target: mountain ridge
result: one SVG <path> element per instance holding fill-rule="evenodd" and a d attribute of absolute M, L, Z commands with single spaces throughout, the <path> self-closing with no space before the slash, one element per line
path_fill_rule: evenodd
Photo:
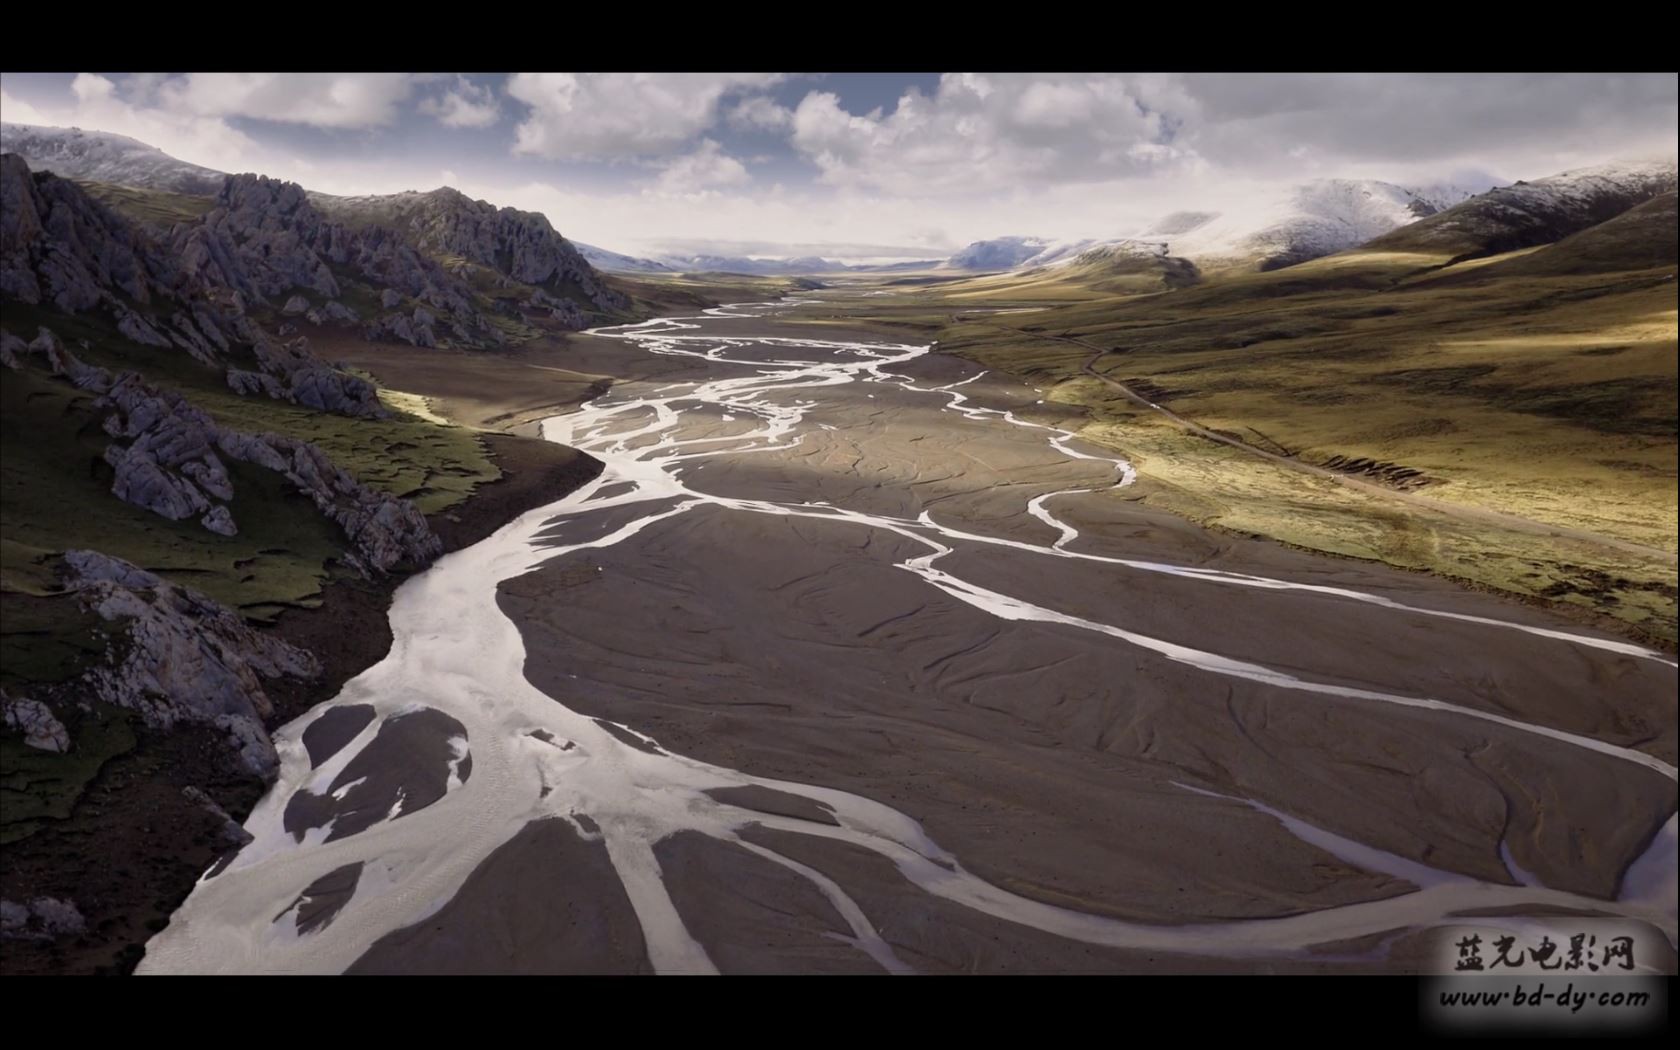
<path fill-rule="evenodd" d="M 0 125 L 0 151 L 15 153 L 35 168 L 102 185 L 117 204 L 126 203 L 111 187 L 128 187 L 215 201 L 206 216 L 165 213 L 156 223 L 201 266 L 210 262 L 247 291 L 264 282 L 275 296 L 286 290 L 251 275 L 290 266 L 297 290 L 325 296 L 327 302 L 307 302 L 299 313 L 318 310 L 311 322 L 351 324 L 367 320 L 366 335 L 425 345 L 500 346 L 521 326 L 516 317 L 497 322 L 493 314 L 534 312 L 573 330 L 587 326 L 591 315 L 612 315 L 628 309 L 629 299 L 605 285 L 599 274 L 544 216 L 475 200 L 450 187 L 380 196 L 346 197 L 311 192 L 296 184 L 254 173 L 222 173 L 180 161 L 148 145 L 118 134 L 9 124 Z M 381 301 L 364 298 L 362 310 L 337 302 L 340 289 L 330 270 L 355 264 Z M 233 265 L 235 246 L 254 237 L 263 245 L 240 265 Z M 396 303 L 381 293 L 394 287 L 400 296 Z M 529 296 L 508 295 L 520 286 L 531 288 Z M 445 311 L 444 326 L 437 326 L 437 310 Z M 405 253 L 399 239 L 420 254 Z"/>

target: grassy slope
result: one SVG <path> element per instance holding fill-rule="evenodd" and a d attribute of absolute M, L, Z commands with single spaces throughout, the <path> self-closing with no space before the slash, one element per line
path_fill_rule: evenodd
<path fill-rule="evenodd" d="M 178 222 L 188 222 L 209 212 L 214 206 L 214 198 L 176 193 L 93 181 L 75 180 L 77 185 L 91 196 L 123 215 L 142 224 L 169 227 Z"/>
<path fill-rule="evenodd" d="M 201 591 L 262 623 L 288 607 L 318 606 L 324 585 L 344 571 L 335 565 L 345 542 L 340 530 L 278 474 L 247 464 L 228 463 L 236 494 L 230 508 L 240 530 L 233 538 L 214 535 L 193 520 L 173 522 L 119 500 L 109 492 L 113 473 L 100 457 L 108 443 L 93 396 L 33 364 L 0 375 L 0 610 L 0 683 L 10 694 L 27 696 L 46 684 L 71 680 L 105 652 L 115 631 L 61 592 L 53 568 L 64 550 L 88 547 L 118 556 Z M 227 388 L 219 372 L 199 365 L 182 352 L 134 345 L 97 320 L 67 317 L 8 302 L 3 323 L 17 335 L 32 336 L 38 323 L 52 327 L 84 360 L 116 370 L 137 369 L 161 387 L 176 389 L 223 424 L 249 431 L 282 433 L 315 442 L 366 484 L 412 499 L 428 514 L 458 505 L 479 485 L 501 476 L 477 433 L 401 411 L 388 420 L 355 420 L 256 397 L 242 399 Z M 17 841 L 49 821 L 63 820 L 107 759 L 134 749 L 135 738 L 120 719 L 89 716 L 72 725 L 73 750 L 65 756 L 33 751 L 8 735 L 4 739 L 2 841 Z"/>
<path fill-rule="evenodd" d="M 192 521 L 172 522 L 116 499 L 110 492 L 111 472 L 99 457 L 109 440 L 101 430 L 93 396 L 35 367 L 4 375 L 2 417 L 6 454 L 0 477 L 0 516 L 7 541 L 0 553 L 0 585 L 9 593 L 41 593 L 43 556 L 85 546 L 120 556 L 204 592 L 261 620 L 287 605 L 313 604 L 343 544 L 338 530 L 280 476 L 248 464 L 228 464 L 236 488 L 231 508 L 240 534 L 221 538 Z M 177 390 L 225 425 L 248 431 L 280 433 L 316 442 L 345 468 L 369 485 L 409 498 L 428 514 L 460 502 L 479 484 L 500 476 L 475 433 L 401 412 L 384 421 L 350 419 L 258 397 L 242 398 L 230 391 L 216 371 L 200 366 L 181 352 L 138 346 L 89 319 L 58 317 L 8 303 L 4 323 L 15 333 L 32 336 L 36 322 L 50 325 L 84 360 L 114 369 L 135 368 L 160 386 Z"/>
<path fill-rule="evenodd" d="M 1054 399 L 1089 411 L 1086 435 L 1128 452 L 1142 469 L 1144 499 L 1198 520 L 1325 551 L 1436 571 L 1517 594 L 1559 600 L 1610 615 L 1670 644 L 1676 638 L 1676 323 L 1672 266 L 1607 273 L 1568 242 L 1443 269 L 1446 257 L 1355 252 L 1268 273 L 1226 275 L 1190 289 L 1127 296 L 1101 291 L 1088 274 L 1005 276 L 920 287 L 856 300 L 860 310 L 926 331 L 945 349 L 1032 379 Z M 1650 556 L 1458 518 L 1300 473 L 1187 433 L 1082 371 L 1086 364 L 1183 416 L 1261 448 L 1317 465 L 1362 457 L 1420 471 L 1408 480 L 1430 498 L 1607 536 L 1669 552 Z M 1601 235 L 1578 238 L 1598 261 L 1641 257 Z M 1639 237 L 1650 234 L 1650 215 L 1626 227 Z"/>

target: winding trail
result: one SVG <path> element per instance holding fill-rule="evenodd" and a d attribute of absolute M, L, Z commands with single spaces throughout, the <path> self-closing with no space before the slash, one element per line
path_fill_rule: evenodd
<path fill-rule="evenodd" d="M 683 831 L 737 846 L 813 887 L 845 923 L 844 941 L 888 973 L 914 970 L 841 879 L 742 834 L 755 827 L 832 840 L 884 857 L 921 892 L 987 916 L 1079 943 L 1225 959 L 1317 959 L 1316 947 L 1378 937 L 1356 955 L 1379 960 L 1397 932 L 1447 924 L 1466 909 L 1573 909 L 1648 922 L 1676 940 L 1676 822 L 1673 816 L 1628 873 L 1616 901 L 1550 888 L 1532 877 L 1512 885 L 1486 881 L 1375 848 L 1250 799 L 1174 782 L 1183 793 L 1260 813 L 1283 833 L 1353 868 L 1396 878 L 1411 888 L 1387 897 L 1271 918 L 1160 924 L 1121 920 L 1031 899 L 979 878 L 902 810 L 843 790 L 750 774 L 674 753 L 631 726 L 581 714 L 527 680 L 525 639 L 498 603 L 498 584 L 587 552 L 606 551 L 700 511 L 820 522 L 896 539 L 921 552 L 893 563 L 929 589 L 997 620 L 1069 629 L 1150 654 L 1215 680 L 1256 683 L 1306 698 L 1398 709 L 1510 731 L 1674 782 L 1676 767 L 1648 751 L 1463 703 L 1373 688 L 1178 642 L 1006 593 L 940 565 L 960 550 L 1042 559 L 1046 565 L 1091 565 L 1205 586 L 1211 602 L 1227 591 L 1281 593 L 1528 636 L 1571 652 L 1601 653 L 1667 675 L 1675 661 L 1624 641 L 1469 613 L 1418 606 L 1350 588 L 1072 549 L 1082 531 L 1054 512 L 1058 499 L 1131 485 L 1131 464 L 1078 443 L 1071 432 L 975 403 L 968 387 L 982 376 L 923 386 L 907 369 L 930 348 L 908 344 L 733 333 L 751 322 L 800 305 L 793 301 L 722 308 L 592 332 L 648 353 L 715 367 L 719 378 L 677 382 L 634 396 L 607 395 L 543 422 L 543 436 L 584 450 L 606 463 L 602 475 L 556 503 L 528 512 L 475 546 L 448 555 L 398 589 L 389 616 L 395 641 L 387 658 L 346 684 L 339 697 L 276 732 L 280 778 L 245 824 L 255 838 L 222 869 L 207 873 L 167 927 L 151 941 L 139 972 L 343 972 L 385 937 L 439 914 L 477 869 L 536 820 L 559 818 L 584 843 L 604 851 L 639 924 L 649 963 L 660 972 L 715 973 L 717 965 L 673 901 L 655 847 Z M 898 516 L 813 501 L 756 499 L 710 493 L 696 471 L 709 464 L 788 454 L 833 425 L 811 423 L 828 390 L 855 386 L 862 392 L 894 388 L 965 420 L 1036 434 L 1059 455 L 1107 478 L 1032 496 L 1020 510 L 1057 537 L 1044 545 L 947 523 L 931 510 Z M 467 742 L 450 735 L 440 798 L 407 809 L 418 779 L 396 786 L 388 812 L 362 830 L 334 837 L 345 810 L 308 828 L 294 820 L 300 797 L 328 807 L 379 785 L 344 781 L 351 764 L 390 727 L 427 709 L 450 716 Z M 358 885 L 329 921 L 300 934 L 295 901 L 318 879 L 359 863 Z M 311 757 L 304 731 L 335 710 L 364 707 L 374 717 L 333 755 Z M 823 807 L 832 825 L 717 800 L 712 791 L 765 788 Z"/>

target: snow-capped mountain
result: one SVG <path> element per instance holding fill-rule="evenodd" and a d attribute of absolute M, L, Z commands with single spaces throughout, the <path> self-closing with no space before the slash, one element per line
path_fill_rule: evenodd
<path fill-rule="evenodd" d="M 1250 265 L 1267 270 L 1346 250 L 1459 203 L 1492 184 L 1440 185 L 1414 189 L 1375 180 L 1327 179 L 1298 185 L 1279 197 L 1224 211 L 1186 210 L 1173 212 L 1127 236 L 1056 241 L 1033 237 L 1015 236 L 975 242 L 949 258 L 945 265 L 954 269 L 981 270 L 1023 269 L 1069 262 L 1095 249 L 1164 254 L 1190 259 L 1203 266 Z"/>
<path fill-rule="evenodd" d="M 227 174 L 185 162 L 138 140 L 115 134 L 77 129 L 0 123 L 0 151 L 20 154 L 33 171 L 48 171 L 65 178 L 106 182 L 208 197 L 219 191 Z"/>
<path fill-rule="evenodd" d="M 657 259 L 636 257 L 573 241 L 573 245 L 587 261 L 598 269 L 615 272 L 647 273 L 654 272 L 674 272 L 674 267 Z"/>
<path fill-rule="evenodd" d="M 1445 252 L 1458 257 L 1481 256 L 1550 243 L 1613 218 L 1656 197 L 1677 190 L 1677 167 L 1675 157 L 1616 162 L 1578 169 L 1493 190 L 1405 228 L 1388 233 L 1372 243 L 1374 249 Z"/>
<path fill-rule="evenodd" d="M 1036 237 L 1005 236 L 972 242 L 949 257 L 943 264 L 945 268 L 969 270 L 1003 270 L 1017 268 L 1058 242 Z"/>
<path fill-rule="evenodd" d="M 1181 231 L 1168 237 L 1169 252 L 1207 265 L 1225 263 L 1252 264 L 1261 269 L 1273 269 L 1346 250 L 1453 206 L 1472 195 L 1471 189 L 1414 189 L 1376 180 L 1325 179 L 1296 186 L 1281 198 L 1260 203 L 1257 207 L 1223 213 L 1202 213 L 1194 218 L 1183 213 L 1169 217 Z"/>
<path fill-rule="evenodd" d="M 1137 238 L 1118 238 L 1109 240 L 1086 239 L 1054 242 L 1021 264 L 1021 270 L 1072 263 L 1090 263 L 1102 260 L 1131 257 L 1140 258 L 1159 258 L 1167 255 L 1168 243 L 1164 240 Z"/>

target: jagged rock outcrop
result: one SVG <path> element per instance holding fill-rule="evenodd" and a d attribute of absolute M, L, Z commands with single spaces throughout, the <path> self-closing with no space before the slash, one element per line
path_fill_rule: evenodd
<path fill-rule="evenodd" d="M 417 308 L 414 317 L 403 314 L 393 314 L 379 319 L 367 326 L 364 332 L 365 338 L 374 341 L 399 341 L 422 347 L 434 347 L 438 345 L 435 330 L 428 324 L 417 324 L 414 318 L 423 315 L 429 318 L 430 314 Z"/>
<path fill-rule="evenodd" d="M 286 387 L 274 377 L 265 373 L 241 369 L 230 368 L 226 376 L 229 387 L 242 396 L 258 394 L 277 400 L 284 400 L 286 395 Z"/>
<path fill-rule="evenodd" d="M 103 422 L 103 429 L 114 438 L 130 440 L 126 446 L 114 441 L 104 452 L 104 458 L 115 470 L 112 492 L 120 499 L 175 521 L 196 516 L 209 531 L 231 536 L 238 532 L 234 519 L 223 502 L 233 499 L 232 481 L 216 451 L 218 429 L 210 417 L 176 394 L 157 390 L 135 373 L 125 373 L 114 381 L 98 405 L 112 409 Z"/>
<path fill-rule="evenodd" d="M 71 900 L 42 896 L 23 903 L 0 899 L 0 939 L 52 941 L 65 937 L 79 935 L 86 931 L 86 923 L 78 908 Z"/>
<path fill-rule="evenodd" d="M 359 320 L 359 315 L 352 309 L 336 301 L 329 301 L 324 306 L 312 308 L 306 312 L 305 317 L 311 324 L 322 325 L 337 323 L 353 323 Z"/>
<path fill-rule="evenodd" d="M 250 435 L 224 429 L 218 433 L 219 448 L 232 459 L 254 463 L 283 474 L 325 514 L 339 525 L 352 545 L 345 559 L 365 574 L 385 572 L 403 564 L 424 565 L 439 554 L 443 547 L 422 514 L 408 501 L 369 488 L 335 465 L 323 451 L 311 443 L 275 434 Z"/>
<path fill-rule="evenodd" d="M 112 437 L 132 439 L 128 447 L 113 444 L 104 455 L 117 472 L 112 491 L 125 501 L 143 506 L 173 521 L 196 515 L 208 530 L 231 536 L 237 531 L 231 512 L 221 501 L 233 500 L 233 489 L 221 456 L 255 464 L 280 473 L 344 530 L 349 546 L 345 560 L 366 574 L 388 571 L 400 564 L 424 565 L 442 549 L 421 513 L 405 500 L 369 488 L 337 466 L 314 444 L 275 434 L 251 435 L 221 427 L 180 395 L 156 389 L 132 372 L 116 379 L 101 403 L 114 409 L 103 424 Z"/>
<path fill-rule="evenodd" d="M 254 335 L 252 347 L 262 372 L 228 369 L 229 387 L 242 394 L 260 392 L 267 396 L 338 414 L 363 418 L 385 418 L 390 414 L 379 400 L 376 387 L 365 380 L 329 366 L 308 352 L 306 341 L 300 337 L 283 343 L 258 331 Z"/>
<path fill-rule="evenodd" d="M 63 753 L 69 750 L 70 740 L 67 730 L 43 702 L 25 697 L 12 697 L 0 690 L 0 713 L 7 728 L 22 735 L 26 746 L 56 753 Z"/>
<path fill-rule="evenodd" d="M 52 375 L 66 378 L 79 388 L 103 391 L 110 386 L 110 377 L 103 369 L 84 363 L 65 347 L 49 329 L 42 327 L 33 341 L 26 343 L 9 331 L 0 330 L 0 365 L 15 370 L 21 368 L 25 359 L 34 355 L 42 358 Z"/>
<path fill-rule="evenodd" d="M 69 182 L 49 175 L 35 176 L 17 154 L 0 154 L 0 295 L 30 304 L 50 303 L 69 313 L 85 312 L 106 302 L 118 303 L 109 290 L 115 288 L 136 304 L 148 304 L 163 290 L 173 269 L 166 258 L 142 233 Z"/>
<path fill-rule="evenodd" d="M 51 175 L 33 175 L 19 156 L 0 156 L 0 295 L 30 304 L 50 304 L 69 313 L 98 313 L 107 316 L 121 335 L 144 346 L 181 349 L 206 366 L 226 369 L 226 355 L 235 343 L 252 346 L 269 383 L 230 374 L 230 387 L 349 415 L 380 417 L 386 414 L 370 383 L 327 366 L 299 344 L 280 344 L 250 321 L 244 312 L 249 289 L 216 266 L 180 265 L 172 253 L 71 183 Z M 221 224 L 249 222 L 259 230 L 249 243 L 264 253 L 263 267 L 309 267 L 308 262 L 285 262 L 281 256 L 301 253 L 301 233 L 285 228 L 285 219 L 263 211 L 261 194 L 254 190 L 229 198 L 238 210 L 221 215 Z M 279 208 L 290 207 L 307 229 L 313 210 L 294 185 L 289 193 L 276 191 Z M 321 309 L 328 320 L 354 322 L 355 313 L 335 300 Z M 226 249 L 222 239 L 195 240 L 205 251 Z M 458 303 L 456 293 L 437 293 L 444 302 Z"/>
<path fill-rule="evenodd" d="M 575 311 L 557 307 L 561 323 L 581 325 L 588 310 L 624 310 L 628 300 L 607 286 L 581 249 L 559 234 L 544 216 L 474 200 L 449 187 L 430 192 L 354 198 L 311 195 L 305 211 L 299 189 L 250 175 L 227 176 L 177 160 L 141 142 L 102 133 L 5 125 L 6 147 L 25 152 L 39 168 L 74 177 L 218 198 L 218 206 L 228 214 L 213 222 L 184 224 L 174 232 L 176 246 L 190 251 L 190 269 L 211 278 L 212 285 L 263 284 L 265 275 L 249 270 L 237 247 L 249 230 L 261 231 L 251 239 L 281 253 L 270 270 L 299 287 L 313 289 L 330 298 L 338 294 L 325 289 L 335 277 L 295 248 L 299 241 L 335 266 L 357 261 L 357 243 L 370 227 L 385 227 L 398 243 L 430 254 L 466 260 L 501 274 L 500 287 L 516 282 L 542 288 L 574 302 Z M 377 235 L 359 262 L 393 278 L 387 267 L 413 272 L 417 269 Z M 412 272 L 382 282 L 397 290 L 383 295 L 382 309 L 396 310 L 403 294 L 442 306 L 415 289 Z M 468 334 L 459 338 L 495 341 L 496 330 L 453 317 Z M 462 286 L 469 277 L 469 266 L 435 270 Z M 265 294 L 283 295 L 290 285 Z"/>
<path fill-rule="evenodd" d="M 316 196 L 317 203 L 330 214 L 361 218 L 392 228 L 425 253 L 466 259 L 496 272 L 509 280 L 565 296 L 572 309 L 562 309 L 561 317 L 581 328 L 584 309 L 621 310 L 629 305 L 623 295 L 606 286 L 592 264 L 541 215 L 474 200 L 452 188 L 422 193 L 404 193 L 380 197 L 340 198 Z"/>
<path fill-rule="evenodd" d="M 501 345 L 504 337 L 480 315 L 471 286 L 417 250 L 394 231 L 380 226 L 353 226 L 335 222 L 316 209 L 299 185 L 248 174 L 229 176 L 216 199 L 216 207 L 199 221 L 177 225 L 171 235 L 183 269 L 209 285 L 237 289 L 253 301 L 265 302 L 291 293 L 280 309 L 286 316 L 308 316 L 317 323 L 357 320 L 355 313 L 336 301 L 315 309 L 297 288 L 313 292 L 328 300 L 337 300 L 343 292 L 337 272 L 349 274 L 388 293 L 414 298 L 446 314 L 468 345 Z M 319 321 L 311 312 L 320 309 Z"/>
<path fill-rule="evenodd" d="M 65 552 L 65 587 L 86 608 L 108 622 L 126 624 L 126 644 L 107 650 L 106 663 L 86 671 L 80 682 L 90 696 L 137 712 L 149 727 L 166 730 L 181 722 L 208 725 L 223 732 L 243 769 L 270 780 L 279 762 L 262 720 L 273 711 L 261 681 L 286 676 L 309 679 L 321 670 L 314 657 L 273 635 L 254 630 L 236 613 L 197 592 L 170 583 L 123 560 L 85 549 Z"/>
<path fill-rule="evenodd" d="M 223 458 L 252 463 L 282 474 L 343 530 L 349 545 L 344 560 L 368 576 L 403 565 L 424 566 L 441 551 L 441 544 L 420 512 L 408 501 L 370 488 L 335 465 L 327 454 L 313 444 L 278 434 L 249 434 L 222 427 L 179 393 L 161 390 L 133 371 L 111 377 L 105 370 L 79 362 L 45 327 L 32 344 L 0 330 L 0 361 L 16 370 L 28 358 L 42 358 L 53 373 L 104 395 L 95 404 L 109 411 L 101 426 L 114 439 L 103 455 L 114 471 L 113 495 L 174 521 L 197 516 L 204 528 L 222 535 L 236 535 L 238 526 L 227 503 L 235 499 L 233 485 Z M 348 396 L 343 374 L 327 369 L 296 368 L 290 375 L 294 388 L 283 393 L 301 403 L 324 409 Z M 230 383 L 279 385 L 275 375 L 232 370 Z"/>
<path fill-rule="evenodd" d="M 225 328 L 239 329 L 242 313 L 227 321 L 217 317 L 203 304 L 195 304 L 190 311 L 178 310 L 171 316 L 167 335 L 175 345 L 185 350 L 202 364 L 213 367 L 221 366 L 223 354 L 230 349 L 230 338 Z"/>
<path fill-rule="evenodd" d="M 550 295 L 538 287 L 533 292 L 529 301 L 533 306 L 549 309 L 551 318 L 559 322 L 567 328 L 578 329 L 585 327 L 587 321 L 576 303 L 569 299 L 560 299 Z"/>

